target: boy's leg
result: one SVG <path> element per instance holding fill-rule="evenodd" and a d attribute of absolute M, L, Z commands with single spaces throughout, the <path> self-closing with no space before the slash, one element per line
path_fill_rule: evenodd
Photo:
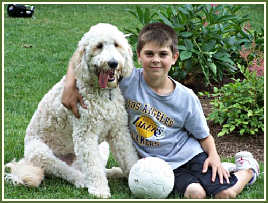
<path fill-rule="evenodd" d="M 182 166 L 174 170 L 175 179 L 174 188 L 174 192 L 178 193 L 180 197 L 190 198 L 195 199 L 202 199 L 206 197 L 206 193 L 204 189 L 199 182 L 199 181 L 196 177 L 192 175 L 190 170 L 189 170 L 191 167 L 191 160 L 189 164 L 189 162 Z"/>
<path fill-rule="evenodd" d="M 183 196 L 187 198 L 207 198 L 205 197 L 217 194 L 217 191 L 222 191 L 225 189 L 232 187 L 236 183 L 237 179 L 234 174 L 230 179 L 230 185 L 224 179 L 224 184 L 220 184 L 220 181 L 218 175 L 215 182 L 211 182 L 212 174 L 212 170 L 210 166 L 207 173 L 202 173 L 203 165 L 207 157 L 207 153 L 200 153 L 184 165 L 174 170 L 175 178 L 175 183 L 174 188 L 175 192 L 178 192 L 180 196 Z"/>
<path fill-rule="evenodd" d="M 240 193 L 241 193 L 244 188 L 247 184 L 251 185 L 252 184 L 256 181 L 257 177 L 259 174 L 259 167 L 258 162 L 254 159 L 252 154 L 251 153 L 246 151 L 238 152 L 235 156 L 235 163 L 237 172 L 234 173 L 238 180 L 236 184 L 233 186 L 216 194 L 215 197 L 218 198 L 234 198 Z"/>
<path fill-rule="evenodd" d="M 255 173 L 251 170 L 253 169 L 247 169 L 238 171 L 237 172 L 233 174 L 237 177 L 238 180 L 235 185 L 225 190 L 223 190 L 215 195 L 215 198 L 223 198 L 225 199 L 234 198 L 240 193 L 241 193 L 244 188 L 249 182 L 252 178 L 254 174 Z"/>
<path fill-rule="evenodd" d="M 174 170 L 175 178 L 175 183 L 174 190 L 178 192 L 181 195 L 183 195 L 187 198 L 206 198 L 203 195 L 203 189 L 207 196 L 214 196 L 217 198 L 235 198 L 243 189 L 247 184 L 252 184 L 256 180 L 256 176 L 258 176 L 259 170 L 257 161 L 252 157 L 248 157 L 248 154 L 244 154 L 247 156 L 243 156 L 236 160 L 236 168 L 239 170 L 236 172 L 231 174 L 229 178 L 230 183 L 226 183 L 225 179 L 223 184 L 220 184 L 218 175 L 215 182 L 211 182 L 212 171 L 210 167 L 207 173 L 202 173 L 202 169 L 204 161 L 207 157 L 206 153 L 201 153 L 195 157 L 186 164 Z"/>
<path fill-rule="evenodd" d="M 185 199 L 186 198 L 193 199 L 202 199 L 206 198 L 206 192 L 203 187 L 202 187 L 200 183 L 190 183 L 192 184 L 188 185 L 184 194 Z"/>
<path fill-rule="evenodd" d="M 205 192 L 207 197 L 214 196 L 221 191 L 226 190 L 230 188 L 236 184 L 238 180 L 236 176 L 233 173 L 229 178 L 229 184 L 224 178 L 224 181 L 222 185 L 220 182 L 219 176 L 217 176 L 215 181 L 213 183 L 212 180 L 212 169 L 213 168 L 209 167 L 207 172 L 205 173 L 202 172 L 203 166 L 204 163 L 207 158 L 207 154 L 203 152 L 194 157 L 194 158 L 187 163 L 189 172 L 196 180 L 195 182 L 191 182 L 191 184 L 186 185 L 190 188 L 186 188 L 185 193 L 186 196 L 189 196 L 189 191 L 193 191 L 191 187 L 193 186 L 192 183 L 199 183 L 199 184 Z M 199 190 L 200 194 L 202 194 L 200 188 Z"/>

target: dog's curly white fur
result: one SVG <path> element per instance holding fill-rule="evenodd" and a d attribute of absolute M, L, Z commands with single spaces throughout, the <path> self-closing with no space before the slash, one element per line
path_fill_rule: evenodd
<path fill-rule="evenodd" d="M 71 111 L 64 107 L 61 102 L 61 98 L 64 86 L 65 77 L 59 82 L 43 97 L 26 130 L 24 156 L 22 160 L 17 163 L 13 161 L 5 166 L 11 168 L 11 173 L 6 173 L 6 178 L 14 181 L 12 182 L 34 186 L 38 186 L 43 178 L 42 169 L 46 173 L 60 177 L 74 184 L 78 187 L 87 187 L 89 193 L 102 198 L 108 198 L 111 196 L 106 175 L 118 175 L 123 171 L 124 175 L 127 176 L 132 166 L 138 159 L 137 155 L 130 136 L 127 122 L 128 118 L 124 104 L 124 100 L 117 85 L 120 78 L 129 76 L 133 68 L 131 48 L 123 34 L 116 27 L 109 24 L 101 23 L 91 27 L 89 31 L 84 35 L 78 44 L 78 47 L 70 61 L 75 67 L 77 86 L 81 94 L 88 109 L 84 109 L 79 105 L 80 119 L 76 118 Z M 118 162 L 121 168 L 104 169 L 109 155 L 109 147 L 110 145 L 112 153 Z M 31 175 L 19 164 L 24 164 L 38 171 L 39 176 Z M 102 142 L 102 146 L 98 147 L 100 143 L 105 140 L 110 144 L 108 146 Z M 30 176 L 36 180 L 28 180 Z M 27 172 L 26 176 L 23 172 Z M 101 151 L 104 151 L 105 156 Z"/>

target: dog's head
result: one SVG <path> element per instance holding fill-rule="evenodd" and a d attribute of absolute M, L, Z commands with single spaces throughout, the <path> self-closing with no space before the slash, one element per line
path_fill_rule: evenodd
<path fill-rule="evenodd" d="M 132 56 L 132 51 L 130 46 L 124 34 L 118 30 L 115 26 L 109 24 L 101 23 L 90 28 L 89 32 L 85 33 L 78 45 L 79 55 L 79 62 L 76 68 L 76 77 L 79 79 L 101 88 L 113 88 L 117 87 L 120 79 L 129 76 L 131 72 L 133 67 Z"/>

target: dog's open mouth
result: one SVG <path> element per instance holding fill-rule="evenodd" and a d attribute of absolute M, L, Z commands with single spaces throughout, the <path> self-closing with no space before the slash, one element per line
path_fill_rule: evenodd
<path fill-rule="evenodd" d="M 107 71 L 102 70 L 102 72 L 101 70 L 98 76 L 99 87 L 100 86 L 102 88 L 107 88 L 108 84 L 108 82 L 112 82 L 116 79 L 115 76 L 115 70 L 113 69 L 111 69 Z"/>

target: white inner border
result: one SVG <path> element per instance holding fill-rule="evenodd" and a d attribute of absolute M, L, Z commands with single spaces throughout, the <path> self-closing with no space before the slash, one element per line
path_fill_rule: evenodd
<path fill-rule="evenodd" d="M 4 5 L 9 4 L 29 4 L 33 5 L 38 4 L 82 4 L 86 5 L 89 4 L 109 4 L 113 5 L 118 4 L 132 4 L 136 5 L 149 4 L 212 4 L 210 3 L 217 4 L 260 4 L 264 5 L 264 77 L 264 124 L 266 124 L 266 6 L 266 2 L 215 2 L 210 2 L 2 2 L 2 169 L 4 168 L 4 16 L 5 18 L 4 11 Z M 109 200 L 101 199 L 4 199 L 4 175 L 3 170 L 2 171 L 2 201 L 61 201 L 158 201 L 158 200 L 152 200 L 148 199 L 144 200 L 130 199 L 107 199 Z M 264 199 L 236 199 L 230 201 L 266 201 L 266 125 L 264 127 Z M 160 201 L 194 201 L 196 200 L 180 199 L 167 199 L 163 200 L 159 200 Z M 229 200 L 209 199 L 197 200 L 200 201 L 227 201 Z"/>

